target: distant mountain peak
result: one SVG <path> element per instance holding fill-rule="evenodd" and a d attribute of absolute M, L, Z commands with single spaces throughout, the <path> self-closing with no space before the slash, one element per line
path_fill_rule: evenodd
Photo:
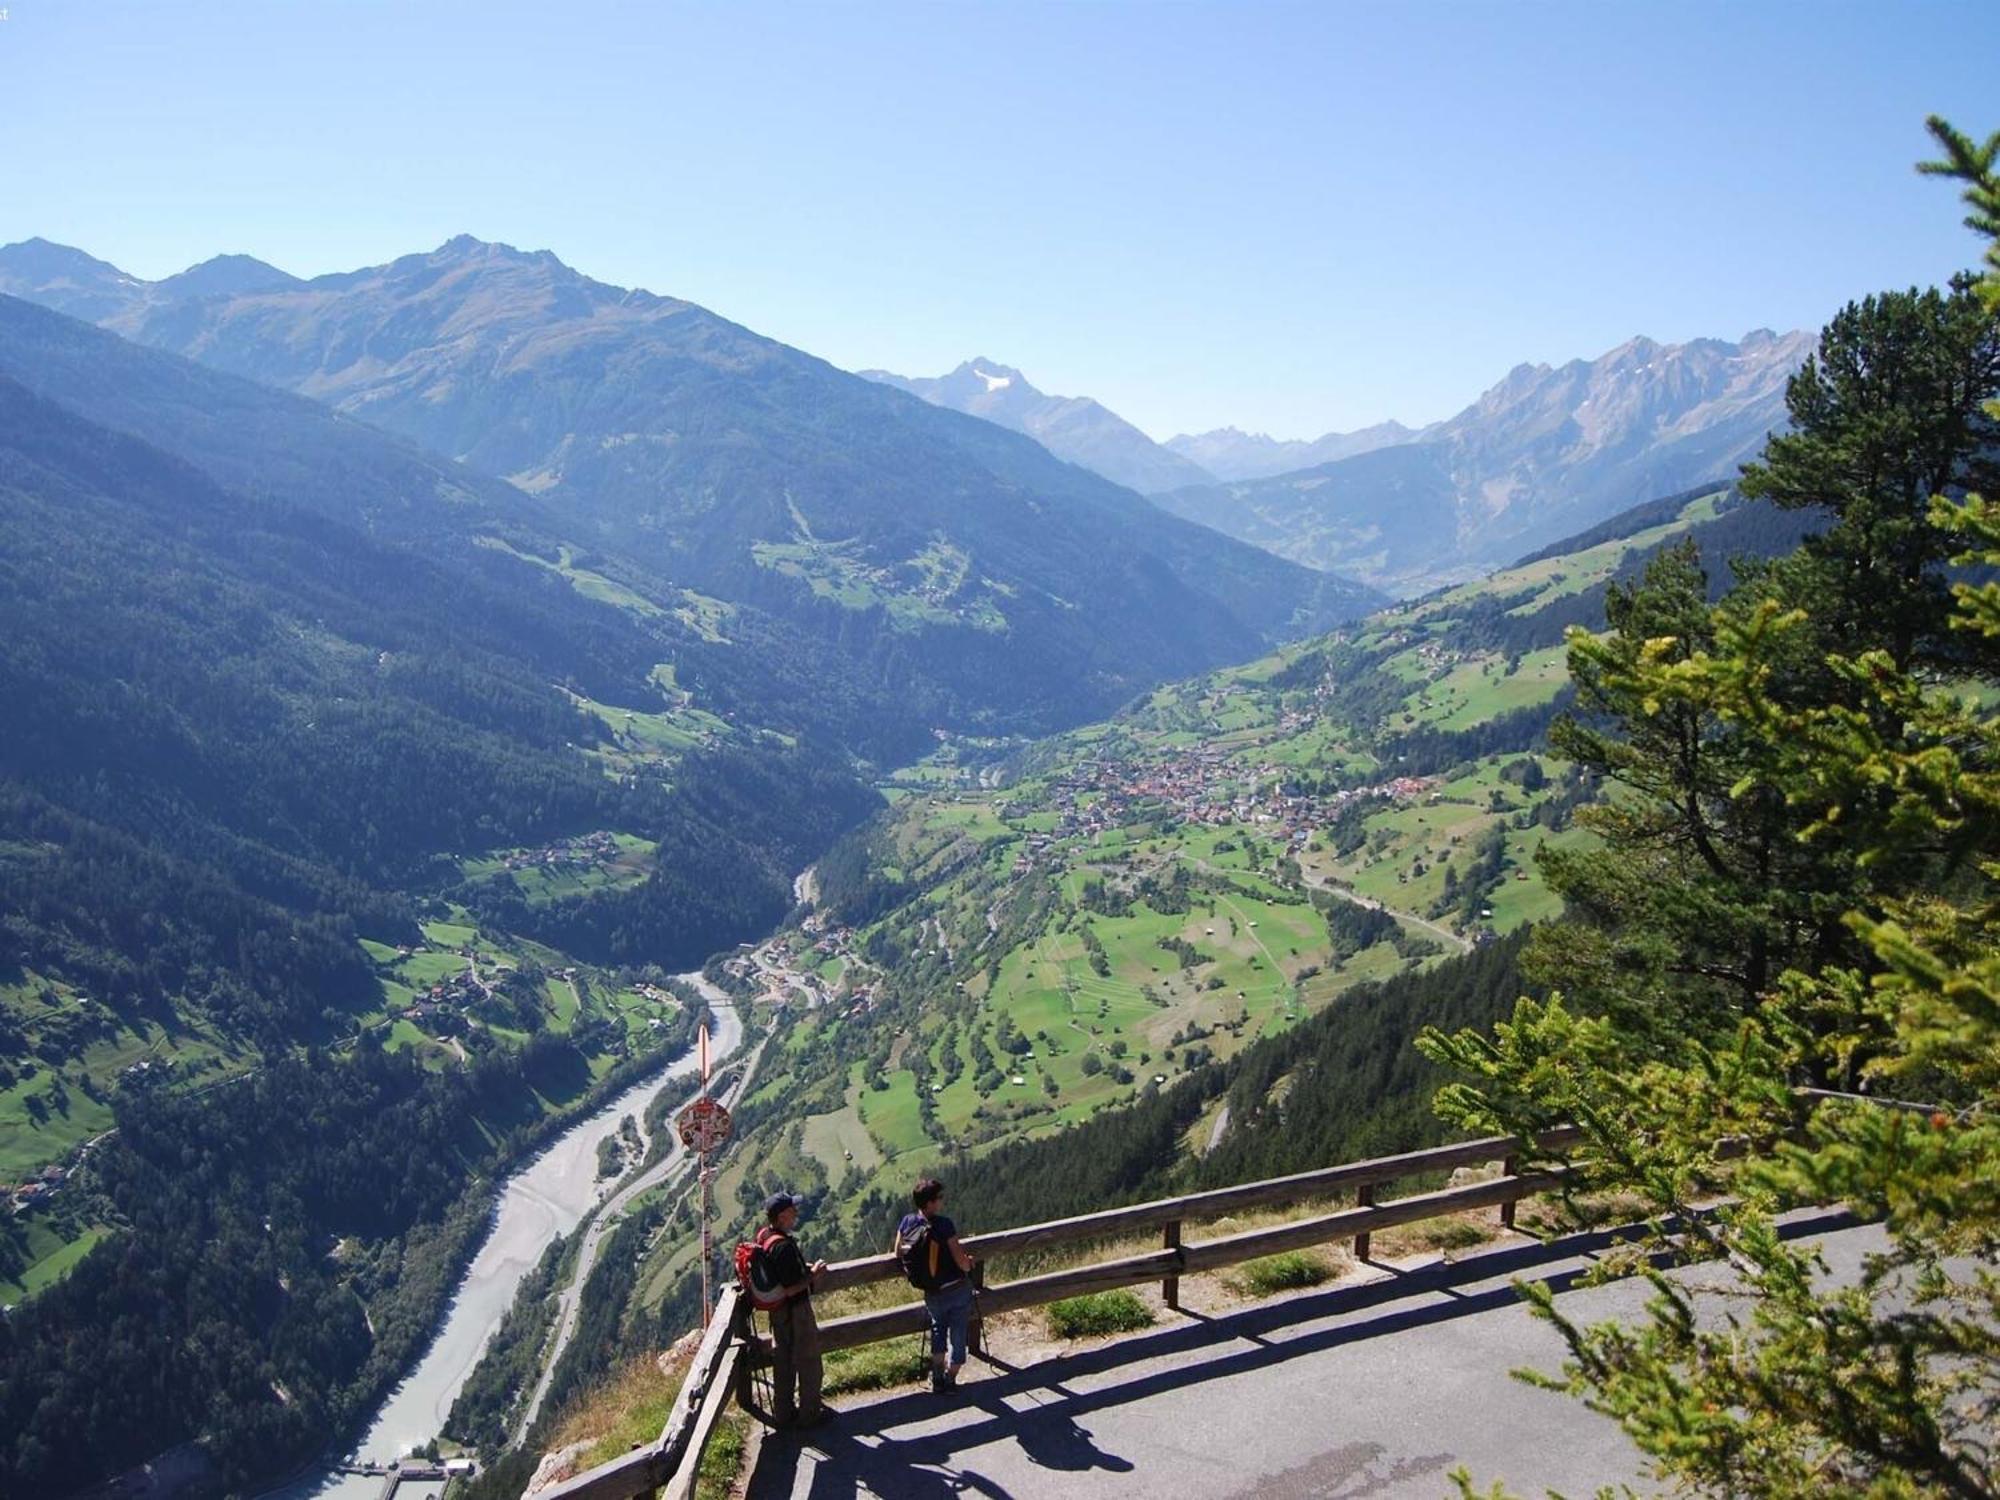
<path fill-rule="evenodd" d="M 0 248 L 0 292 L 43 303 L 70 316 L 96 321 L 145 296 L 148 284 L 109 263 L 73 247 L 36 237 Z"/>
<path fill-rule="evenodd" d="M 156 282 L 147 282 L 85 252 L 37 237 L 0 248 L 0 290 L 40 302 L 72 316 L 98 322 L 137 308 L 169 304 L 218 295 L 242 295 L 300 285 L 299 279 L 250 255 L 220 254 Z"/>
<path fill-rule="evenodd" d="M 86 268 L 130 279 L 121 269 L 80 249 L 37 236 L 0 247 L 0 261 L 25 269 L 59 269 Z"/>
<path fill-rule="evenodd" d="M 1709 481 L 1726 482 L 1786 419 L 1786 383 L 1815 344 L 1809 332 L 1775 334 L 1766 328 L 1735 343 L 1706 337 L 1669 345 L 1640 334 L 1592 359 L 1519 364 L 1456 416 L 1377 450 L 1322 462 L 1299 461 L 1304 446 L 1217 432 L 1172 444 L 1222 474 L 1232 469 L 1243 476 L 1222 486 L 1161 497 L 1165 508 L 1313 566 L 1351 571 L 1381 586 L 1407 592 L 1477 571 L 1554 538 L 1569 535 L 1633 504 Z"/>
<path fill-rule="evenodd" d="M 526 265 L 543 265 L 578 275 L 551 250 L 524 250 L 502 241 L 487 241 L 469 233 L 461 233 L 450 238 L 423 259 L 461 263 L 485 262 Z"/>
<path fill-rule="evenodd" d="M 247 254 L 219 254 L 153 284 L 152 296 L 173 300 L 221 295 L 242 295 L 300 285 L 299 278 Z"/>
<path fill-rule="evenodd" d="M 901 389 L 934 405 L 946 407 L 1032 437 L 1056 456 L 1132 489 L 1148 494 L 1212 481 L 1214 476 L 1194 462 L 1174 453 L 1092 398 L 1049 395 L 1036 388 L 1018 368 L 980 355 L 937 377 L 907 377 L 883 370 L 860 370 L 862 377 Z"/>
<path fill-rule="evenodd" d="M 1278 439 L 1262 431 L 1251 432 L 1232 426 L 1171 438 L 1165 446 L 1205 468 L 1227 482 L 1254 479 L 1307 468 L 1410 441 L 1418 432 L 1393 419 L 1354 432 L 1330 432 L 1314 439 Z"/>
<path fill-rule="evenodd" d="M 954 376 L 969 375 L 983 381 L 989 394 L 1016 386 L 1039 395 L 1019 370 L 982 356 L 966 362 L 953 372 Z"/>

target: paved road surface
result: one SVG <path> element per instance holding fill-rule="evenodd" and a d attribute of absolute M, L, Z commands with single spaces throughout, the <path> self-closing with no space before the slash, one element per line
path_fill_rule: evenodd
<path fill-rule="evenodd" d="M 1574 1240 L 1558 1252 L 1536 1246 L 1488 1252 L 1450 1266 L 1398 1274 L 1369 1286 L 1309 1294 L 1210 1321 L 1194 1321 L 1012 1372 L 974 1362 L 949 1408 L 927 1392 L 895 1394 L 866 1404 L 850 1396 L 833 1426 L 802 1438 L 772 1434 L 764 1443 L 749 1489 L 751 1500 L 824 1500 L 865 1495 L 911 1500 L 971 1494 L 1001 1500 L 1135 1495 L 1200 1500 L 1441 1497 L 1454 1493 L 1448 1472 L 1463 1463 L 1483 1485 L 1501 1478 L 1522 1495 L 1592 1493 L 1601 1484 L 1640 1479 L 1639 1456 L 1615 1425 L 1565 1397 L 1525 1386 L 1506 1372 L 1525 1363 L 1554 1370 L 1562 1355 L 1559 1337 L 1527 1314 L 1508 1284 L 1514 1274 L 1565 1283 L 1600 1245 Z M 1835 1274 L 1853 1277 L 1863 1250 L 1881 1245 L 1881 1233 L 1833 1213 L 1796 1220 L 1793 1232 L 1819 1234 Z M 1629 1283 L 1564 1293 L 1563 1307 L 1593 1317 L 1633 1314 L 1645 1301 L 1645 1286 Z"/>

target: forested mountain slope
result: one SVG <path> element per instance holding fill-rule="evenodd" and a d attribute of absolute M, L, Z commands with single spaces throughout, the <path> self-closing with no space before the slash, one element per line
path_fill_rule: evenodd
<path fill-rule="evenodd" d="M 1058 460 L 1033 441 L 856 377 L 685 302 L 593 282 L 555 259 L 461 237 L 426 255 L 271 290 L 171 300 L 134 281 L 128 301 L 99 320 L 138 340 L 321 401 L 531 490 L 562 516 L 570 540 L 735 603 L 757 606 L 811 640 L 879 665 L 935 724 L 1051 730 L 1103 711 L 1151 682 L 1246 656 L 1364 611 L 1377 597 L 1360 586 L 1288 563 L 1160 512 L 1131 492 Z M 13 247 L 0 252 L 0 290 L 51 297 L 47 247 L 27 260 Z"/>
<path fill-rule="evenodd" d="M 305 402 L 201 370 L 11 299 L 0 299 L 0 824 L 0 1170 L 18 1209 L 1 1222 L 0 1354 L 0 1490 L 57 1495 L 199 1435 L 225 1483 L 239 1488 L 313 1451 L 380 1392 L 419 1345 L 486 1210 L 481 1183 L 546 1126 L 685 1041 L 693 1020 L 660 973 L 765 930 L 789 906 L 791 874 L 878 802 L 828 742 L 722 719 L 674 681 L 676 647 L 703 642 L 696 626 L 582 568 L 543 535 L 533 501 Z M 178 454 L 92 420 L 15 379 L 15 371 L 177 444 Z"/>
<path fill-rule="evenodd" d="M 459 857 L 611 829 L 645 840 L 650 851 L 625 887 L 515 911 L 514 925 L 560 935 L 590 957 L 692 962 L 782 913 L 792 871 L 869 800 L 838 754 L 809 747 L 821 721 L 750 680 L 705 700 L 675 684 L 676 665 L 725 682 L 736 662 L 682 619 L 593 575 L 556 569 L 533 503 L 506 485 L 456 471 L 311 404 L 212 374 L 11 300 L 0 299 L 0 497 L 8 522 L 0 538 L 0 689 L 14 708 L 0 754 L 13 819 L 3 866 L 20 891 L 11 963 L 60 964 L 67 979 L 168 1012 L 205 994 L 238 1039 L 265 1045 L 312 1036 L 355 992 L 353 933 L 393 944 L 415 935 L 415 909 L 405 897 L 454 885 Z M 295 919 L 351 934 L 311 978 L 290 962 L 239 965 L 242 983 L 142 982 L 166 963 L 232 966 L 234 940 L 214 931 L 181 945 L 145 937 L 153 914 L 99 865 L 79 886 L 65 849 L 95 847 L 111 837 L 197 870 L 222 909 L 271 910 L 280 954 L 318 951 L 283 937 Z M 172 439 L 183 458 L 97 424 L 15 381 L 15 370 L 124 424 Z M 768 708 L 804 742 L 792 747 L 749 722 L 723 720 L 703 703 Z M 487 883 L 475 901 L 505 907 L 504 886 Z M 256 475 L 255 494 L 227 484 Z M 591 579 L 615 602 L 579 589 Z"/>

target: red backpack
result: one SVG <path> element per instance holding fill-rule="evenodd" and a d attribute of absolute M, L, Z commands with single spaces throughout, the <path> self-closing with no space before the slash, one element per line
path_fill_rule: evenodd
<path fill-rule="evenodd" d="M 734 1254 L 734 1263 L 739 1284 L 754 1308 L 768 1310 L 783 1305 L 788 1299 L 788 1295 L 779 1281 L 773 1265 L 774 1252 L 788 1237 L 772 1225 L 759 1229 L 754 1239 L 738 1244 Z"/>

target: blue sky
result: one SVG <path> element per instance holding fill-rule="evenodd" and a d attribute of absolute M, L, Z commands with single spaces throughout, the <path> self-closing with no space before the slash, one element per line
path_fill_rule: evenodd
<path fill-rule="evenodd" d="M 379 262 L 465 232 L 558 254 L 598 278 L 689 298 L 842 365 L 935 374 L 976 353 L 1020 365 L 1044 390 L 1095 395 L 1157 436 L 1229 423 L 1290 436 L 1453 412 L 1516 363 L 1596 354 L 1638 332 L 1667 340 L 1818 324 L 1844 299 L 1886 286 L 1938 280 L 1975 256 L 1951 190 L 1912 173 L 1932 110 L 1979 134 L 2000 127 L 2000 4 L 1714 4 L 959 4 L 786 7 L 539 4 L 0 0 L 0 242 L 40 233 L 155 278 L 219 251 L 248 251 L 304 276 Z"/>

